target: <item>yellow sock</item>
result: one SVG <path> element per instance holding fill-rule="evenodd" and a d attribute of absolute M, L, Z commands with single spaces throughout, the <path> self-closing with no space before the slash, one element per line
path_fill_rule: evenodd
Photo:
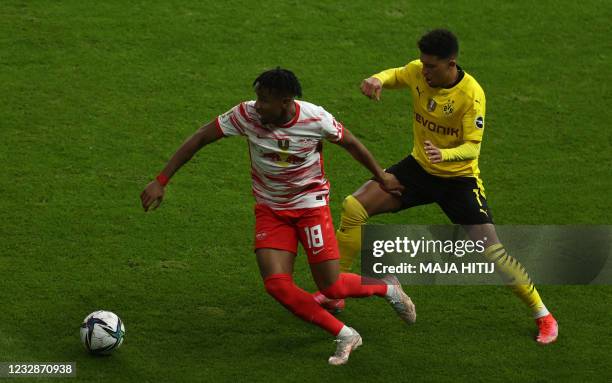
<path fill-rule="evenodd" d="M 514 258 L 508 254 L 502 244 L 495 244 L 486 249 L 484 255 L 489 262 L 494 262 L 496 270 L 500 273 L 504 281 L 513 292 L 517 296 L 527 305 L 532 312 L 535 318 L 538 318 L 549 314 L 538 292 L 526 271 L 523 265 Z"/>
<path fill-rule="evenodd" d="M 336 233 L 336 237 L 338 242 L 340 254 L 340 272 L 349 272 L 355 258 L 360 251 L 361 243 L 361 226 L 367 222 L 368 214 L 359 201 L 351 195 L 348 195 L 343 202 L 343 207 L 341 217 L 340 226 Z"/>

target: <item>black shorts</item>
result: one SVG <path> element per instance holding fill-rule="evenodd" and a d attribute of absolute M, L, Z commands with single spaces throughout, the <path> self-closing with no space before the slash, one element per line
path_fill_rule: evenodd
<path fill-rule="evenodd" d="M 469 225 L 489 223 L 493 223 L 493 217 L 475 177 L 442 177 L 431 175 L 420 166 L 413 156 L 409 156 L 388 168 L 386 172 L 394 174 L 405 188 L 401 198 L 402 204 L 399 211 L 415 206 L 433 203 L 437 203 L 454 224 Z"/>

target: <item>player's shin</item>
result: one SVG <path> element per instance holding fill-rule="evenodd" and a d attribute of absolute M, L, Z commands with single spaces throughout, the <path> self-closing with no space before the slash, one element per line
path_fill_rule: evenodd
<path fill-rule="evenodd" d="M 350 194 L 343 202 L 343 207 L 341 217 L 340 226 L 336 233 L 337 240 L 341 257 L 340 262 L 340 271 L 345 272 L 350 271 L 354 260 L 360 252 L 361 240 L 361 226 L 366 223 L 369 217 L 367 212 L 358 200 Z"/>
<path fill-rule="evenodd" d="M 332 285 L 320 291 L 327 297 L 333 299 L 340 299 L 350 297 L 368 297 L 374 295 L 384 297 L 387 292 L 387 285 L 380 281 L 372 280 L 372 283 L 362 283 L 362 277 L 356 274 L 350 273 L 340 273 L 337 280 Z"/>
<path fill-rule="evenodd" d="M 268 293 L 295 315 L 322 328 L 337 337 L 344 324 L 320 306 L 314 299 L 312 295 L 296 286 L 293 282 L 292 277 L 287 274 L 273 274 L 264 279 L 265 288 Z"/>
<path fill-rule="evenodd" d="M 522 264 L 512 256 L 508 255 L 502 244 L 495 244 L 486 249 L 484 255 L 489 262 L 494 262 L 496 269 L 502 278 L 515 295 L 519 297 L 531 311 L 535 318 L 543 317 L 549 314 L 538 292 Z"/>

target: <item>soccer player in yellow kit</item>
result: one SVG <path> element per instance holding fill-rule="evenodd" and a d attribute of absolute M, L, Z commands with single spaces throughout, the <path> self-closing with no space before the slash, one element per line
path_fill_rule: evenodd
<path fill-rule="evenodd" d="M 341 256 L 341 269 L 347 272 L 360 249 L 361 227 L 369 217 L 382 213 L 395 212 L 419 205 L 437 203 L 453 223 L 462 225 L 474 240 L 486 238 L 485 258 L 496 264 L 496 269 L 512 290 L 531 309 L 539 329 L 536 339 L 538 343 L 545 344 L 554 342 L 559 334 L 557 322 L 547 309 L 523 266 L 507 253 L 497 236 L 491 213 L 487 203 L 478 165 L 478 159 L 485 126 L 485 94 L 476 80 L 457 65 L 458 42 L 452 31 L 437 29 L 426 34 L 418 41 L 420 60 L 413 61 L 402 67 L 385 70 L 364 80 L 361 85 L 362 94 L 379 101 L 382 89 L 409 89 L 413 102 L 413 122 L 414 142 L 412 154 L 386 170 L 397 177 L 405 189 L 400 197 L 385 192 L 376 181 L 369 181 L 344 200 L 340 226 L 337 235 Z M 338 300 L 329 300 L 317 293 L 314 298 L 327 308 L 341 309 L 345 302 Z"/>

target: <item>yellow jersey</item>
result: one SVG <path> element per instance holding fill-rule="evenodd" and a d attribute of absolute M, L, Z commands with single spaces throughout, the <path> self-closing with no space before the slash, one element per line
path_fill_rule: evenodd
<path fill-rule="evenodd" d="M 418 60 L 414 60 L 403 67 L 388 69 L 373 76 L 381 81 L 385 89 L 410 88 L 413 102 L 413 125 L 414 139 L 412 155 L 421 166 L 430 174 L 443 177 L 470 176 L 479 179 L 478 157 L 470 160 L 441 162 L 434 164 L 430 163 L 424 149 L 424 141 L 429 140 L 438 148 L 443 149 L 456 147 L 467 141 L 481 142 L 485 126 L 485 98 L 484 91 L 473 77 L 464 72 L 463 78 L 451 88 L 430 88 L 422 74 L 422 63 Z"/>

